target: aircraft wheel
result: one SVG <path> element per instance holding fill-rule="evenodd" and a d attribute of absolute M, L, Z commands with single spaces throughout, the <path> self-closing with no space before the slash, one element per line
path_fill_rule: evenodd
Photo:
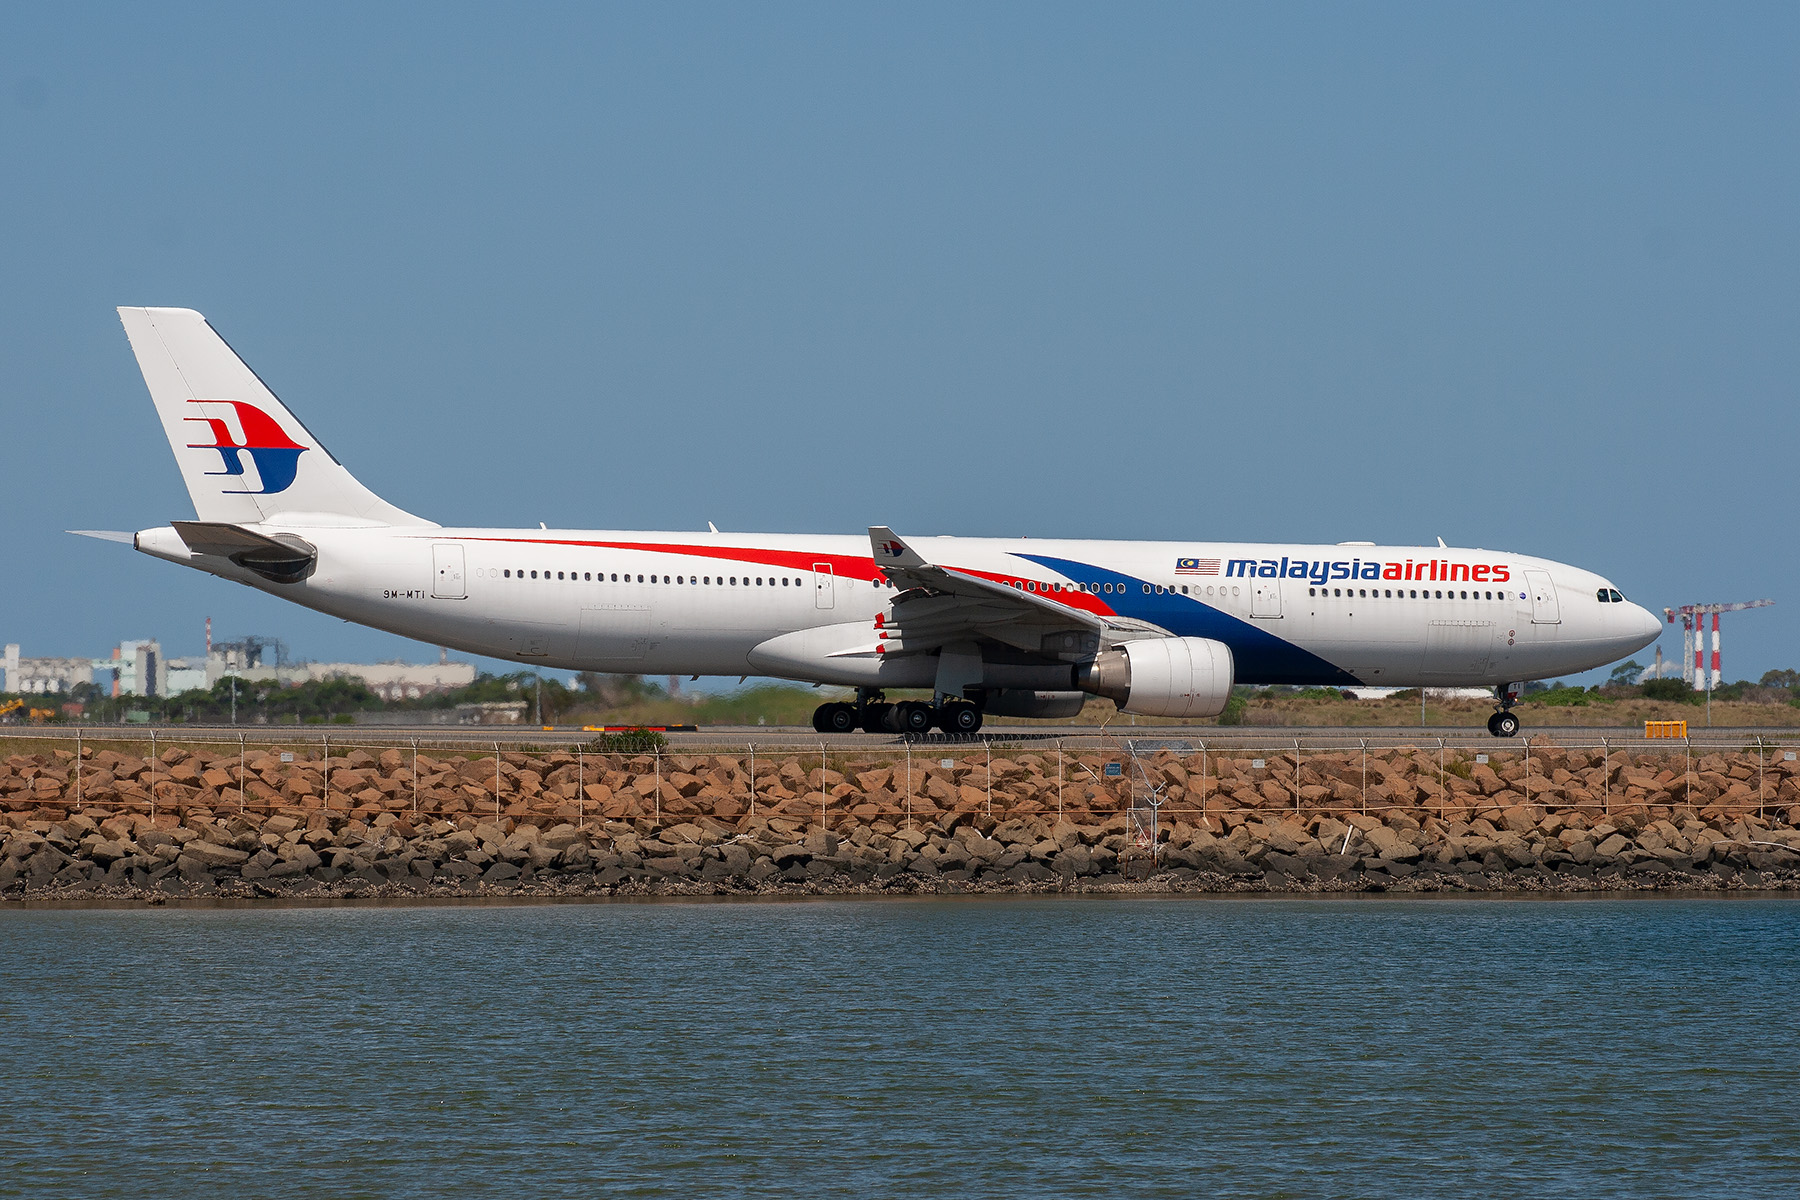
<path fill-rule="evenodd" d="M 1511 737 L 1517 735 L 1520 725 L 1519 719 L 1512 713 L 1505 710 L 1491 715 L 1487 723 L 1488 731 L 1495 737 Z"/>
<path fill-rule="evenodd" d="M 888 726 L 893 705 L 886 703 L 869 703 L 863 707 L 861 715 L 861 728 L 865 733 L 875 734 L 889 731 Z"/>
<path fill-rule="evenodd" d="M 854 731 L 857 726 L 857 714 L 854 706 L 846 703 L 827 703 L 816 708 L 813 718 L 815 731 L 823 733 L 846 733 Z"/>
<path fill-rule="evenodd" d="M 913 701 L 906 701 L 896 706 L 895 718 L 897 718 L 898 732 L 909 734 L 921 734 L 929 731 L 933 723 L 933 712 L 929 705 Z"/>
<path fill-rule="evenodd" d="M 946 733 L 959 734 L 971 734 L 979 730 L 982 724 L 982 714 L 980 709 L 974 705 L 965 701 L 952 701 L 941 706 L 938 716 L 939 727 Z"/>

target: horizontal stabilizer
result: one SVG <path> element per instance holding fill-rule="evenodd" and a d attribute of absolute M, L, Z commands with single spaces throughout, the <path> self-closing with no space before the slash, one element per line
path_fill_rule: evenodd
<path fill-rule="evenodd" d="M 317 550 L 311 544 L 292 534 L 269 535 L 231 523 L 175 521 L 170 523 L 185 544 L 196 554 L 221 557 L 275 582 L 290 583 L 305 578 L 316 564 Z"/>
<path fill-rule="evenodd" d="M 136 538 L 135 533 L 127 531 L 91 530 L 67 530 L 70 534 L 129 545 L 134 545 Z"/>

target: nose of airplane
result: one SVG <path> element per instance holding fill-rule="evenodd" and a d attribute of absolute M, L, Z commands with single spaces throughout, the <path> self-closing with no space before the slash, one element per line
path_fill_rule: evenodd
<path fill-rule="evenodd" d="M 1641 645 L 1647 645 L 1660 636 L 1663 626 L 1663 621 L 1648 610 L 1639 605 L 1632 604 L 1634 623 L 1642 640 Z"/>

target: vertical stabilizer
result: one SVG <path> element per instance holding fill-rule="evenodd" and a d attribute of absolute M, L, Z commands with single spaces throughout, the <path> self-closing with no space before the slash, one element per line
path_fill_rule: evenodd
<path fill-rule="evenodd" d="M 288 518 L 305 524 L 431 525 L 389 504 L 360 484 L 310 433 L 195 310 L 172 308 L 120 307 L 118 311 L 201 522 L 250 523 Z"/>

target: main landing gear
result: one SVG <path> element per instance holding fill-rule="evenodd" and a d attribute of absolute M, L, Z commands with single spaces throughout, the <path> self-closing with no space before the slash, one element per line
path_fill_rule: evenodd
<path fill-rule="evenodd" d="M 1522 693 L 1523 683 L 1511 683 L 1501 685 L 1496 688 L 1496 695 L 1501 709 L 1491 715 L 1487 722 L 1487 728 L 1490 734 L 1496 737 L 1511 737 L 1516 735 L 1520 728 L 1519 718 L 1510 711 Z"/>
<path fill-rule="evenodd" d="M 922 735 L 935 727 L 947 733 L 972 734 L 982 726 L 982 709 L 975 704 L 964 700 L 951 700 L 938 705 L 920 701 L 884 702 L 880 690 L 862 689 L 855 703 L 835 702 L 818 706 L 813 715 L 813 728 L 819 733 L 847 733 L 860 729 L 865 732 Z"/>

